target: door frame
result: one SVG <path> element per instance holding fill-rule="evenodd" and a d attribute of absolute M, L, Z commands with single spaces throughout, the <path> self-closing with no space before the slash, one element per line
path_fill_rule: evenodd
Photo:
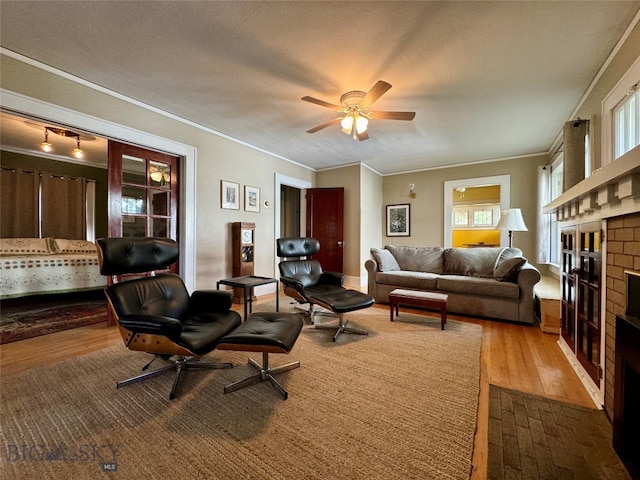
<path fill-rule="evenodd" d="M 172 154 L 183 158 L 180 169 L 181 185 L 180 183 L 179 235 L 181 239 L 180 258 L 180 274 L 189 292 L 195 290 L 195 256 L 196 240 L 193 234 L 196 230 L 195 214 L 196 210 L 196 176 L 197 148 L 96 117 L 0 88 L 1 108 L 21 114 L 55 122 L 102 137 Z"/>
<path fill-rule="evenodd" d="M 493 176 L 472 178 L 448 181 L 444 181 L 444 247 L 448 248 L 452 247 L 453 241 L 453 227 L 452 223 L 453 207 L 453 194 L 456 188 L 461 187 L 492 185 L 500 185 L 500 209 L 503 210 L 511 208 L 510 181 L 510 174 Z M 508 245 L 508 231 L 500 231 L 500 245 Z"/>
<path fill-rule="evenodd" d="M 312 182 L 280 174 L 276 172 L 275 175 L 275 202 L 274 213 L 275 219 L 274 224 L 274 240 L 273 245 L 274 259 L 274 278 L 280 279 L 279 266 L 280 259 L 277 254 L 277 245 L 275 241 L 275 238 L 279 238 L 281 225 L 281 217 L 280 213 L 281 205 L 281 200 L 280 193 L 282 185 L 292 186 L 301 190 L 305 190 L 312 187 Z M 301 212 L 306 211 L 306 201 L 302 197 L 300 208 Z M 304 218 L 301 218 L 301 228 L 306 224 Z M 304 232 L 304 227 L 300 229 Z"/>

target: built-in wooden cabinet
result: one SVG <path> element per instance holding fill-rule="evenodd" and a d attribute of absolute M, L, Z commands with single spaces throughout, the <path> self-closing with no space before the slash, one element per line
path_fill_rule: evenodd
<path fill-rule="evenodd" d="M 600 221 L 564 228 L 561 233 L 562 255 L 562 305 L 561 334 L 567 345 L 575 355 L 581 365 L 597 386 L 600 382 L 602 372 L 601 363 L 601 299 L 602 280 L 601 263 L 603 234 Z"/>
<path fill-rule="evenodd" d="M 232 273 L 233 277 L 245 276 L 254 274 L 255 242 L 255 223 L 243 222 L 234 222 L 232 225 L 232 245 L 233 255 L 232 264 Z M 240 288 L 234 288 L 234 295 L 233 299 L 234 303 L 244 303 L 244 290 Z"/>

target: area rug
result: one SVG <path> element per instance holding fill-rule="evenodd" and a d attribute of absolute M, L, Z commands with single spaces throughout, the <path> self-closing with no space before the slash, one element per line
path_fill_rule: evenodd
<path fill-rule="evenodd" d="M 0 302 L 0 344 L 7 343 L 78 327 L 107 321 L 107 304 L 103 291 L 99 290 L 71 294 L 47 295 L 25 299 L 13 299 Z"/>
<path fill-rule="evenodd" d="M 489 425 L 488 478 L 492 480 L 511 478 L 534 479 L 559 478 L 592 479 L 630 479 L 612 447 L 612 428 L 603 411 L 565 403 L 501 387 L 490 385 Z"/>
<path fill-rule="evenodd" d="M 115 382 L 138 372 L 149 356 L 116 346 L 57 364 L 2 377 L 0 410 L 2 453 L 0 466 L 5 478 L 22 479 L 38 478 L 235 479 L 368 479 L 469 479 L 479 396 L 481 326 L 452 321 L 441 332 L 438 319 L 404 314 L 391 324 L 386 310 L 372 308 L 347 315 L 354 324 L 369 329 L 369 336 L 343 335 L 334 344 L 331 332 L 305 325 L 290 355 L 271 354 L 272 367 L 298 359 L 302 367 L 277 376 L 290 395 L 284 402 L 267 381 L 224 395 L 223 386 L 252 374 L 244 352 L 215 351 L 206 357 L 235 363 L 232 370 L 188 371 L 173 401 L 167 400 L 173 376 L 163 376 L 116 390 Z M 260 362 L 259 353 L 249 355 Z"/>

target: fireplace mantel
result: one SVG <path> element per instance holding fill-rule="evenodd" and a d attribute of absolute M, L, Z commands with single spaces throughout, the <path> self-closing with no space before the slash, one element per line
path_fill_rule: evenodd
<path fill-rule="evenodd" d="M 588 177 L 571 188 L 543 208 L 544 213 L 555 213 L 559 222 L 567 222 L 580 223 L 633 213 L 640 211 L 640 146 L 632 150 L 609 164 L 594 172 Z"/>

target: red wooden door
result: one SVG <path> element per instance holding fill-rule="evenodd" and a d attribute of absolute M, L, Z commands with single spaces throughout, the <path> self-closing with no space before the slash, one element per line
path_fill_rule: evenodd
<path fill-rule="evenodd" d="M 306 194 L 306 236 L 318 239 L 320 243 L 320 252 L 313 257 L 321 263 L 323 271 L 343 272 L 343 261 L 344 243 L 343 239 L 344 225 L 344 188 L 323 188 L 307 189 Z"/>

